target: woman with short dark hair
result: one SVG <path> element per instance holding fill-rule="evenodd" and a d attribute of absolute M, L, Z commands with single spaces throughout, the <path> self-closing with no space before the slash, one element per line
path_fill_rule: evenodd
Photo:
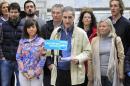
<path fill-rule="evenodd" d="M 19 46 L 17 51 L 16 58 L 18 63 L 19 69 L 19 77 L 20 85 L 23 86 L 42 86 L 43 78 L 43 68 L 45 61 L 45 56 L 44 58 L 45 53 L 44 44 L 44 39 L 40 37 L 39 27 L 37 21 L 33 19 L 27 19 L 25 22 L 23 33 L 23 37 L 21 39 L 19 43 Z"/>

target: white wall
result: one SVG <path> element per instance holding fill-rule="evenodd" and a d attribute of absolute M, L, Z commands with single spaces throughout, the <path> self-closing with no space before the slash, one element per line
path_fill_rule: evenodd
<path fill-rule="evenodd" d="M 47 9 L 51 9 L 52 5 L 56 4 L 57 3 L 63 4 L 65 6 L 71 6 L 75 8 L 89 7 L 93 8 L 97 8 L 100 10 L 94 10 L 94 13 L 98 21 L 102 16 L 104 16 L 102 17 L 107 16 L 105 17 L 110 16 L 110 11 L 108 10 L 102 10 L 102 8 L 109 8 L 109 0 L 31 0 L 34 1 L 37 7 L 37 11 L 38 9 L 40 14 L 38 15 L 44 19 L 49 20 L 51 19 L 51 15 L 50 12 L 47 12 Z M 22 11 L 23 9 L 24 2 L 27 0 L 4 0 L 5 1 L 7 1 L 11 3 L 11 2 L 15 2 L 15 1 L 19 3 L 21 7 Z M 125 7 L 130 8 L 130 0 L 123 0 Z M 125 17 L 129 18 L 130 16 L 130 12 L 127 8 L 127 10 L 125 10 L 124 15 Z M 78 20 L 79 12 L 80 11 L 76 11 L 76 17 L 75 21 L 76 21 Z M 3 0 L 0 0 L 1 1 L 3 1 Z M 101 11 L 100 9 L 101 7 Z"/>
<path fill-rule="evenodd" d="M 86 7 L 96 8 L 100 10 L 94 10 L 94 13 L 97 19 L 98 22 L 100 19 L 100 18 L 105 17 L 111 16 L 110 15 L 110 10 L 108 9 L 109 7 L 109 0 L 47 0 L 47 8 L 50 9 L 51 9 L 52 6 L 57 3 L 63 4 L 65 6 L 71 6 L 75 8 L 79 8 Z M 130 8 L 130 0 L 123 0 L 125 7 L 129 8 L 129 11 L 128 9 L 124 11 L 124 16 L 128 18 L 130 17 L 130 10 L 129 12 Z M 47 12 L 47 14 L 46 19 L 49 20 L 51 19 L 51 15 L 50 12 Z M 77 22 L 78 21 L 79 11 L 76 11 L 76 17 L 75 21 Z M 102 9 L 106 8 L 105 9 L 107 8 L 107 10 L 102 10 Z"/>

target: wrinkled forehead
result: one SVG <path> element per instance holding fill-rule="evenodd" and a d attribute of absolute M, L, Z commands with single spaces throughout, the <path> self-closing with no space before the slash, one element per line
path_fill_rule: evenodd
<path fill-rule="evenodd" d="M 3 7 L 9 6 L 9 4 L 7 3 L 3 3 L 2 6 Z"/>
<path fill-rule="evenodd" d="M 73 16 L 74 18 L 74 13 L 73 12 L 68 10 L 69 11 L 65 11 L 63 12 L 63 16 L 67 15 L 68 16 Z"/>
<path fill-rule="evenodd" d="M 53 7 L 51 11 L 58 11 L 62 12 L 62 8 L 58 7 L 54 7 L 54 9 Z"/>

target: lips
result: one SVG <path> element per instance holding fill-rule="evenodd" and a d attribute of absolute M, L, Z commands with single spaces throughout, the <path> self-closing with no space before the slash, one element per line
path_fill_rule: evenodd
<path fill-rule="evenodd" d="M 113 13 L 115 13 L 115 10 L 110 11 Z"/>

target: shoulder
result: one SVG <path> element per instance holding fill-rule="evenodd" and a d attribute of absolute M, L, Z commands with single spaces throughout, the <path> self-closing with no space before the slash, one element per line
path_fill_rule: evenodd
<path fill-rule="evenodd" d="M 38 40 L 42 42 L 46 41 L 41 37 L 38 37 Z"/>
<path fill-rule="evenodd" d="M 97 27 L 95 26 L 91 28 L 93 29 L 92 30 L 94 33 L 97 32 Z"/>
<path fill-rule="evenodd" d="M 37 17 L 36 21 L 39 23 L 44 25 L 45 24 L 47 23 L 42 19 L 43 18 Z"/>
<path fill-rule="evenodd" d="M 47 21 L 45 25 L 44 23 L 44 27 L 47 28 L 47 29 L 55 27 L 53 25 L 53 20 L 49 20 L 51 21 Z"/>
<path fill-rule="evenodd" d="M 60 26 L 56 28 L 55 28 L 52 33 L 57 33 L 60 28 L 61 30 L 61 26 Z"/>
<path fill-rule="evenodd" d="M 20 22 L 20 25 L 23 26 L 25 25 L 26 18 L 22 18 Z"/>
<path fill-rule="evenodd" d="M 48 22 L 47 20 L 47 24 L 53 24 L 53 20 L 49 20 Z"/>
<path fill-rule="evenodd" d="M 3 23 L 4 22 L 0 17 L 0 23 Z"/>
<path fill-rule="evenodd" d="M 36 38 L 34 43 L 39 44 L 40 45 L 44 43 L 45 41 L 42 37 L 38 37 Z"/>
<path fill-rule="evenodd" d="M 120 37 L 118 35 L 116 38 L 117 43 L 122 41 Z"/>
<path fill-rule="evenodd" d="M 8 21 L 4 21 L 2 24 L 2 28 L 3 30 L 7 30 L 8 29 L 9 30 L 11 26 Z"/>
<path fill-rule="evenodd" d="M 127 24 L 129 24 L 130 26 L 130 21 L 126 18 L 123 16 L 122 15 L 121 20 Z"/>
<path fill-rule="evenodd" d="M 19 44 L 24 44 L 26 39 L 25 38 L 21 38 L 19 41 Z"/>
<path fill-rule="evenodd" d="M 6 25 L 4 26 L 9 25 L 8 21 L 4 21 L 3 23 L 2 21 L 2 26 L 3 26 Z"/>
<path fill-rule="evenodd" d="M 53 30 L 50 38 L 52 39 L 53 38 L 57 35 L 58 36 L 60 36 L 60 33 L 59 33 L 61 29 L 61 26 L 58 27 Z"/>
<path fill-rule="evenodd" d="M 20 22 L 23 23 L 25 23 L 26 18 L 22 18 Z"/>
<path fill-rule="evenodd" d="M 99 41 L 99 37 L 97 36 L 93 38 L 91 42 L 91 44 L 93 44 L 97 42 L 98 39 Z"/>
<path fill-rule="evenodd" d="M 82 34 L 86 34 L 86 33 L 82 28 L 75 26 L 74 27 L 74 31 L 75 31 Z"/>

